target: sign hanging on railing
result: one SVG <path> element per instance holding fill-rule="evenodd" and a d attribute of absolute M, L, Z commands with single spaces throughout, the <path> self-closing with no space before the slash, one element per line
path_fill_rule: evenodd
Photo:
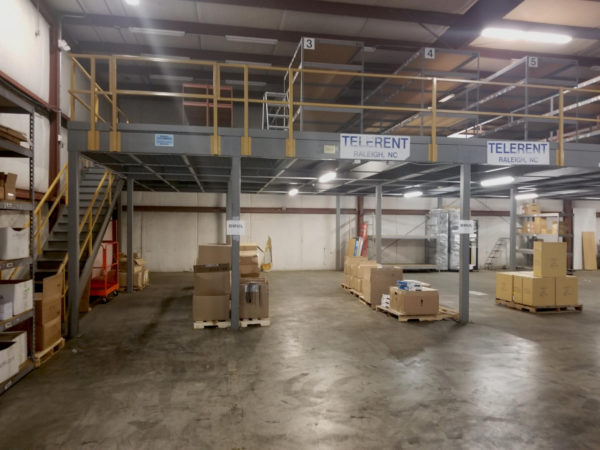
<path fill-rule="evenodd" d="M 550 147 L 548 142 L 542 142 L 536 141 L 532 142 L 524 141 L 487 141 L 487 163 L 497 165 L 550 165 Z"/>
<path fill-rule="evenodd" d="M 340 158 L 344 159 L 365 160 L 381 160 L 402 161 L 408 159 L 410 155 L 410 136 L 388 135 L 350 134 L 340 134 Z"/>

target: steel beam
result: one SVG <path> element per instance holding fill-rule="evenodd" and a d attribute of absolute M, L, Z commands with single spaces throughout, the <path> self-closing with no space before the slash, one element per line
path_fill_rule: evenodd
<path fill-rule="evenodd" d="M 231 316 L 231 325 L 233 329 L 239 329 L 240 325 L 239 321 L 240 277 L 240 236 L 232 236 L 232 263 Z M 231 169 L 231 208 L 232 220 L 240 220 L 241 176 L 241 158 L 238 156 L 231 159 L 232 164 Z"/>
<path fill-rule="evenodd" d="M 342 266 L 341 241 L 340 243 L 341 237 L 341 196 L 337 194 L 336 199 L 336 222 L 335 226 L 336 232 L 336 240 L 335 244 L 336 254 L 336 270 L 341 270 Z"/>
<path fill-rule="evenodd" d="M 470 261 L 470 249 L 469 234 L 460 234 L 460 267 L 459 276 L 460 280 L 459 289 L 459 320 L 463 325 L 469 322 L 469 291 Z M 470 193 L 471 171 L 471 166 L 467 164 L 461 165 L 460 202 L 460 214 L 461 220 L 470 220 Z"/>
<path fill-rule="evenodd" d="M 516 234 L 517 220 L 517 203 L 516 199 L 517 189 L 514 187 L 510 189 L 510 231 L 509 235 L 510 239 L 509 248 L 509 268 L 512 272 L 516 270 L 516 254 L 517 238 Z"/>
<path fill-rule="evenodd" d="M 79 308 L 80 290 L 79 254 L 80 250 L 79 233 L 79 180 L 80 176 L 79 153 L 76 149 L 69 149 L 68 156 L 68 177 L 69 181 L 68 186 L 68 238 L 68 264 L 67 271 L 68 278 L 69 338 L 75 338 L 79 333 Z"/>
<path fill-rule="evenodd" d="M 122 226 L 122 218 L 123 214 L 122 213 L 123 209 L 122 200 L 122 193 L 119 193 L 119 196 L 117 202 L 117 236 L 116 236 L 120 253 L 123 251 Z"/>
<path fill-rule="evenodd" d="M 133 202 L 134 180 L 128 177 L 127 182 L 127 293 L 133 293 L 133 278 L 134 274 L 133 247 L 133 215 L 134 207 Z"/>
<path fill-rule="evenodd" d="M 381 264 L 382 262 L 382 204 L 382 185 L 378 184 L 376 187 L 376 212 L 375 216 L 376 224 L 376 237 L 375 241 L 376 249 L 376 259 L 377 263 Z"/>

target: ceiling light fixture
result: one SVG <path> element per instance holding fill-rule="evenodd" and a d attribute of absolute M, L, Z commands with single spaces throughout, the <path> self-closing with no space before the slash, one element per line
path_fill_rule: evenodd
<path fill-rule="evenodd" d="M 159 81 L 173 81 L 190 82 L 194 80 L 194 78 L 189 76 L 166 75 L 161 74 L 153 74 L 149 75 L 150 80 Z"/>
<path fill-rule="evenodd" d="M 501 177 L 493 178 L 482 180 L 480 184 L 484 187 L 490 187 L 509 184 L 513 183 L 515 181 L 514 177 L 510 176 L 505 176 Z"/>
<path fill-rule="evenodd" d="M 534 192 L 529 192 L 531 193 L 524 193 L 516 195 L 515 194 L 515 199 L 518 200 L 527 200 L 536 199 L 538 198 L 538 194 Z"/>
<path fill-rule="evenodd" d="M 187 56 L 176 56 L 159 54 L 143 53 L 140 56 L 148 58 L 164 59 L 183 60 L 190 60 L 191 58 Z"/>
<path fill-rule="evenodd" d="M 139 6 L 140 2 L 140 0 L 125 0 L 125 3 L 131 6 Z"/>
<path fill-rule="evenodd" d="M 257 66 L 261 66 L 270 67 L 273 65 L 270 63 L 262 62 L 258 62 L 239 60 L 226 60 L 225 62 L 228 64 L 242 65 Z"/>
<path fill-rule="evenodd" d="M 474 137 L 474 135 L 472 134 L 467 134 L 466 131 L 461 131 L 448 135 L 449 138 L 461 138 L 468 139 Z"/>
<path fill-rule="evenodd" d="M 318 180 L 321 183 L 326 183 L 333 180 L 337 178 L 337 176 L 336 172 L 332 171 L 330 171 L 320 176 Z"/>
<path fill-rule="evenodd" d="M 72 49 L 71 48 L 67 42 L 63 39 L 59 39 L 57 45 L 60 51 L 64 52 L 68 52 Z"/>
<path fill-rule="evenodd" d="M 423 193 L 422 191 L 415 190 L 417 191 L 409 191 L 405 193 L 404 194 L 404 198 L 415 198 L 420 197 L 424 194 Z"/>
<path fill-rule="evenodd" d="M 455 97 L 455 94 L 448 94 L 448 95 L 444 97 L 440 100 L 439 99 L 439 103 L 443 103 L 447 102 Z"/>
<path fill-rule="evenodd" d="M 179 30 L 162 29 L 148 28 L 130 27 L 129 30 L 132 33 L 136 34 L 153 35 L 163 36 L 178 37 L 182 37 L 186 35 L 185 31 Z"/>
<path fill-rule="evenodd" d="M 491 28 L 486 28 L 481 32 L 481 36 L 489 38 L 493 38 L 508 41 L 525 41 L 548 44 L 565 44 L 571 41 L 572 37 L 564 34 L 543 32 L 529 31 L 525 31 L 516 29 L 489 27 Z"/>
<path fill-rule="evenodd" d="M 293 188 L 289 190 L 288 193 L 289 196 L 296 196 L 299 192 L 300 191 L 296 188 Z"/>
<path fill-rule="evenodd" d="M 279 42 L 277 39 L 265 38 L 252 37 L 246 36 L 226 35 L 225 37 L 227 41 L 233 42 L 248 43 L 260 44 L 267 45 L 275 45 Z"/>

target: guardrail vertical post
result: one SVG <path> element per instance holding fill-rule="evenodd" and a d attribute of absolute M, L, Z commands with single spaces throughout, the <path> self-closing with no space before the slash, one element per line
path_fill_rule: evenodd
<path fill-rule="evenodd" d="M 109 134 L 109 151 L 121 151 L 121 134 L 118 130 L 118 117 L 117 94 L 117 60 L 114 55 L 110 57 L 109 64 L 109 88 L 112 101 L 111 116 L 111 130 Z"/>
<path fill-rule="evenodd" d="M 96 59 L 92 56 L 90 59 L 91 68 L 90 73 L 91 77 L 90 82 L 90 129 L 88 133 L 88 150 L 99 150 L 99 132 L 96 128 L 96 124 L 98 112 L 98 99 L 96 89 Z"/>
<path fill-rule="evenodd" d="M 559 89 L 559 118 L 558 141 L 558 148 L 556 158 L 556 163 L 559 167 L 564 165 L 564 90 L 561 86 Z"/>
<path fill-rule="evenodd" d="M 78 333 L 79 305 L 79 278 L 80 274 L 79 265 L 80 237 L 79 229 L 79 152 L 74 148 L 68 148 L 68 158 L 69 162 L 68 169 L 69 178 L 70 182 L 68 187 L 69 191 L 68 218 L 68 300 L 69 333 L 69 337 L 76 337 Z"/>
<path fill-rule="evenodd" d="M 70 69 L 70 87 L 71 91 L 76 90 L 75 81 L 75 65 L 73 57 L 71 55 L 70 62 L 71 62 Z M 73 93 L 70 96 L 70 109 L 69 116 L 71 121 L 75 120 L 75 97 Z"/>
<path fill-rule="evenodd" d="M 241 155 L 246 156 L 251 155 L 251 139 L 249 136 L 249 105 L 248 98 L 249 100 L 248 85 L 248 68 L 245 64 L 243 69 L 244 85 L 244 134 L 241 140 Z"/>
<path fill-rule="evenodd" d="M 294 127 L 294 114 L 293 107 L 294 93 L 293 89 L 294 77 L 294 69 L 289 67 L 288 72 L 288 139 L 286 139 L 286 157 L 295 157 L 296 153 L 296 149 L 294 137 L 293 133 Z"/>
<path fill-rule="evenodd" d="M 433 162 L 437 161 L 438 157 L 437 152 L 437 78 L 434 77 L 432 80 L 432 100 L 431 111 L 432 113 L 431 118 L 432 122 L 431 127 L 431 143 L 429 146 L 429 160 Z"/>
<path fill-rule="evenodd" d="M 220 97 L 220 77 L 219 68 L 220 66 L 215 62 L 212 67 L 213 67 L 213 134 L 210 139 L 211 155 L 221 155 L 221 139 L 218 133 L 218 101 Z"/>

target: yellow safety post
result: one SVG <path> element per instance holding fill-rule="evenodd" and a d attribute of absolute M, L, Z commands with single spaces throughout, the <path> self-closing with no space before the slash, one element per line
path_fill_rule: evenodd
<path fill-rule="evenodd" d="M 431 143 L 429 146 L 429 150 L 428 154 L 430 162 L 436 162 L 438 158 L 437 151 L 437 78 L 434 77 L 432 81 L 432 101 L 431 110 L 432 114 L 431 119 L 432 119 L 431 130 Z"/>
<path fill-rule="evenodd" d="M 118 130 L 118 118 L 117 95 L 117 61 L 115 56 L 111 56 L 109 62 L 109 88 L 112 100 L 111 104 L 112 108 L 111 115 L 111 130 L 109 134 L 109 150 L 120 152 L 121 150 L 121 134 Z"/>
<path fill-rule="evenodd" d="M 556 164 L 559 166 L 564 166 L 564 89 L 561 87 L 559 90 L 559 118 L 558 141 L 558 148 L 556 158 Z"/>
<path fill-rule="evenodd" d="M 211 155 L 221 155 L 221 138 L 218 134 L 218 100 L 220 96 L 220 81 L 219 66 L 215 63 L 213 66 L 213 134 L 210 139 Z"/>
<path fill-rule="evenodd" d="M 90 129 L 88 132 L 88 150 L 99 150 L 99 132 L 96 128 L 96 124 L 98 113 L 98 101 L 96 89 L 96 59 L 92 56 L 90 59 L 91 69 L 90 92 L 90 106 L 91 110 L 90 119 Z"/>
<path fill-rule="evenodd" d="M 293 108 L 293 102 L 294 98 L 293 85 L 294 81 L 293 79 L 294 73 L 294 69 L 290 68 L 288 70 L 288 139 L 286 139 L 285 147 L 285 157 L 295 157 L 296 153 L 296 144 L 293 133 L 294 126 L 293 119 L 294 115 Z"/>
<path fill-rule="evenodd" d="M 74 59 L 72 56 L 71 58 L 70 75 L 70 79 L 71 91 L 75 90 L 76 89 L 75 82 L 75 64 Z M 71 121 L 75 120 L 75 95 L 71 93 L 70 98 L 70 119 Z"/>
<path fill-rule="evenodd" d="M 249 124 L 249 108 L 248 77 L 248 66 L 244 65 L 243 71 L 244 85 L 244 133 L 241 139 L 241 156 L 251 156 L 251 139 L 248 132 Z"/>

